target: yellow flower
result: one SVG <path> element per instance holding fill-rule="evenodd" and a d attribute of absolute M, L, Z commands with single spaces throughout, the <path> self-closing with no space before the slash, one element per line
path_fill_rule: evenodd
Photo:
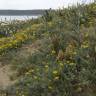
<path fill-rule="evenodd" d="M 70 65 L 74 65 L 76 63 L 71 62 Z"/>
<path fill-rule="evenodd" d="M 85 37 L 88 37 L 89 34 L 87 33 L 86 32 Z"/>
<path fill-rule="evenodd" d="M 46 65 L 45 64 L 45 68 L 48 68 L 50 66 Z"/>
<path fill-rule="evenodd" d="M 65 62 L 68 64 L 71 62 L 69 61 Z"/>
<path fill-rule="evenodd" d="M 30 73 L 28 72 L 24 73 L 27 75 L 30 75 Z"/>
<path fill-rule="evenodd" d="M 35 71 L 34 70 L 32 69 L 27 72 L 31 73 Z"/>
<path fill-rule="evenodd" d="M 81 48 L 88 48 L 90 46 L 86 45 L 81 45 Z"/>
<path fill-rule="evenodd" d="M 57 75 L 58 73 L 57 69 L 56 71 L 55 69 L 53 72 L 54 75 Z"/>
<path fill-rule="evenodd" d="M 52 50 L 52 54 L 55 54 L 57 52 L 54 50 Z"/>
<path fill-rule="evenodd" d="M 73 52 L 73 55 L 76 55 L 77 53 L 78 52 Z"/>
<path fill-rule="evenodd" d="M 36 76 L 34 76 L 34 79 L 38 79 L 38 77 Z"/>
<path fill-rule="evenodd" d="M 58 63 L 61 65 L 59 66 L 64 66 L 64 64 L 62 63 Z"/>
<path fill-rule="evenodd" d="M 59 76 L 58 76 L 54 78 L 54 80 L 58 80 L 59 78 Z"/>
<path fill-rule="evenodd" d="M 49 89 L 53 89 L 52 86 L 48 86 Z"/>

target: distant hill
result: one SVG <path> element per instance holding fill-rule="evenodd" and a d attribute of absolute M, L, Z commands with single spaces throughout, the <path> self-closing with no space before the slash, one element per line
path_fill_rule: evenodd
<path fill-rule="evenodd" d="M 44 11 L 46 10 L 0 10 L 0 15 L 40 15 L 44 14 Z"/>

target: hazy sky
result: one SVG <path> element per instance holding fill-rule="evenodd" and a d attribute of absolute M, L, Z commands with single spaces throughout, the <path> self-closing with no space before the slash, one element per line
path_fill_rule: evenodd
<path fill-rule="evenodd" d="M 78 2 L 82 2 L 82 1 L 86 2 L 84 1 L 88 2 L 90 0 L 0 0 L 0 9 L 44 9 L 55 8 L 53 9 L 57 8 L 55 9 L 63 7 L 65 6 L 65 7 L 72 4 L 76 4 Z"/>

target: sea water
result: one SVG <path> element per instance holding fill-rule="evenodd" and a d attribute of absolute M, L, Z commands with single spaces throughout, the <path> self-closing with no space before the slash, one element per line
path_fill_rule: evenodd
<path fill-rule="evenodd" d="M 28 20 L 34 18 L 32 19 L 37 18 L 40 16 L 6 16 L 0 15 L 0 21 L 6 21 L 19 20 Z"/>

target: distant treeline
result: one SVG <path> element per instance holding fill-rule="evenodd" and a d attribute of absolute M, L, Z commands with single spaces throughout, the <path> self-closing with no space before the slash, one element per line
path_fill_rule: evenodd
<path fill-rule="evenodd" d="M 40 15 L 44 14 L 45 10 L 0 10 L 0 15 Z"/>

